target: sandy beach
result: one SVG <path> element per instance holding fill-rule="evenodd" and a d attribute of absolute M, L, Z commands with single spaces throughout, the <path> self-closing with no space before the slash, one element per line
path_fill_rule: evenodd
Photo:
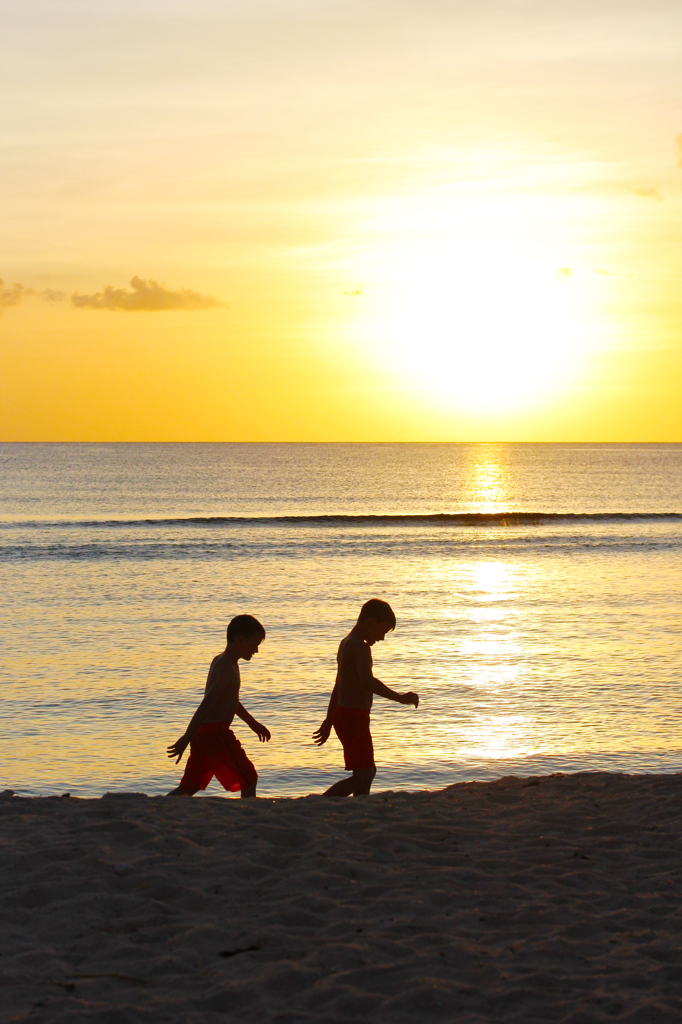
<path fill-rule="evenodd" d="M 682 775 L 632 776 L 592 773 L 455 785 L 439 792 L 387 793 L 334 803 L 317 796 L 294 800 L 169 799 L 117 794 L 97 800 L 1 797 L 2 916 L 0 1005 L 3 1021 L 120 1024 L 138 1022 L 302 1022 L 553 1021 L 577 1024 L 605 1021 L 657 1024 L 682 1020 L 682 936 L 681 889 Z"/>

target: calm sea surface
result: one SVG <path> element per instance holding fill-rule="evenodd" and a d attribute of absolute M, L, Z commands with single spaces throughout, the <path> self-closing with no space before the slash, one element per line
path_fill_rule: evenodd
<path fill-rule="evenodd" d="M 375 648 L 375 674 L 396 689 L 417 689 L 423 702 L 417 711 L 376 699 L 373 717 L 379 788 L 439 787 L 465 779 L 588 769 L 682 771 L 682 701 L 680 615 L 682 600 L 682 445 L 342 444 L 68 444 L 0 444 L 0 613 L 2 617 L 0 786 L 24 794 L 96 795 L 125 789 L 161 794 L 177 783 L 181 771 L 165 758 L 165 747 L 183 732 L 201 696 L 210 659 L 223 648 L 226 621 L 245 610 L 261 618 L 269 634 L 258 656 L 242 670 L 244 704 L 274 735 L 264 746 L 239 722 L 235 729 L 259 770 L 261 795 L 299 795 L 324 788 L 343 774 L 341 750 L 335 737 L 319 750 L 310 737 L 323 718 L 334 677 L 336 648 L 364 600 L 375 595 L 391 601 L 399 627 Z M 214 781 L 206 794 L 223 793 Z"/>

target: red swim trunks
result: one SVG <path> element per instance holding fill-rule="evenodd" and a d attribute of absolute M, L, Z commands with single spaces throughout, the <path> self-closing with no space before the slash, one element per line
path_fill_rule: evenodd
<path fill-rule="evenodd" d="M 194 790 L 198 789 L 205 790 L 214 775 L 226 790 L 235 792 L 256 784 L 258 777 L 257 773 L 234 733 L 225 723 L 203 723 L 195 734 L 190 744 L 190 754 L 180 786 L 185 789 Z"/>
<path fill-rule="evenodd" d="M 357 770 L 375 767 L 373 744 L 370 729 L 370 711 L 366 709 L 348 708 L 337 705 L 334 710 L 332 722 L 335 731 L 343 747 L 346 770 Z"/>

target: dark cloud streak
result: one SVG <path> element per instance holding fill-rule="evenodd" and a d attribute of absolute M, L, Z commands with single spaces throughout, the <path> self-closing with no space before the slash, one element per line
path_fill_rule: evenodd
<path fill-rule="evenodd" d="M 172 290 L 153 279 L 145 280 L 135 276 L 130 280 L 131 290 L 105 286 L 101 292 L 90 295 L 73 294 L 71 300 L 74 307 L 81 309 L 136 312 L 177 311 L 177 310 L 192 311 L 219 307 L 226 305 L 217 299 L 188 289 Z"/>
<path fill-rule="evenodd" d="M 4 280 L 0 279 L 0 316 L 5 309 L 19 305 L 27 294 L 32 294 L 32 290 L 24 288 L 21 284 L 17 283 L 6 287 Z"/>

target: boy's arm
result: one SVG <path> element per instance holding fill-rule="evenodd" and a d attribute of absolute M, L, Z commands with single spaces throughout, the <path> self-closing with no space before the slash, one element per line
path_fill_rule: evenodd
<path fill-rule="evenodd" d="M 404 694 L 399 694 L 374 677 L 372 667 L 371 649 L 365 645 L 358 652 L 358 669 L 362 683 L 368 687 L 372 693 L 402 704 L 413 704 L 417 707 L 420 699 L 417 694 L 411 691 Z"/>
<path fill-rule="evenodd" d="M 228 696 L 233 696 L 238 704 L 238 687 L 237 682 L 227 678 L 222 674 L 217 674 L 214 680 L 196 710 L 184 734 L 173 744 L 167 748 L 169 758 L 176 758 L 178 764 L 183 754 L 205 717 L 210 715 L 217 704 L 224 696 L 227 690 Z M 230 690 L 234 690 L 234 694 L 230 694 Z"/>
<path fill-rule="evenodd" d="M 255 720 L 247 710 L 243 706 L 239 701 L 234 714 L 247 724 L 258 736 L 261 742 L 266 742 L 270 740 L 271 734 L 267 728 Z"/>
<path fill-rule="evenodd" d="M 314 742 L 318 745 L 323 745 L 327 740 L 331 732 L 333 715 L 336 706 L 338 701 L 338 672 L 337 678 L 331 695 L 325 720 L 319 728 L 314 732 L 313 736 Z"/>
<path fill-rule="evenodd" d="M 371 687 L 373 693 L 402 704 L 412 704 L 418 708 L 419 700 L 418 694 L 411 691 L 404 694 L 401 694 L 391 689 L 379 680 L 373 677 Z"/>

